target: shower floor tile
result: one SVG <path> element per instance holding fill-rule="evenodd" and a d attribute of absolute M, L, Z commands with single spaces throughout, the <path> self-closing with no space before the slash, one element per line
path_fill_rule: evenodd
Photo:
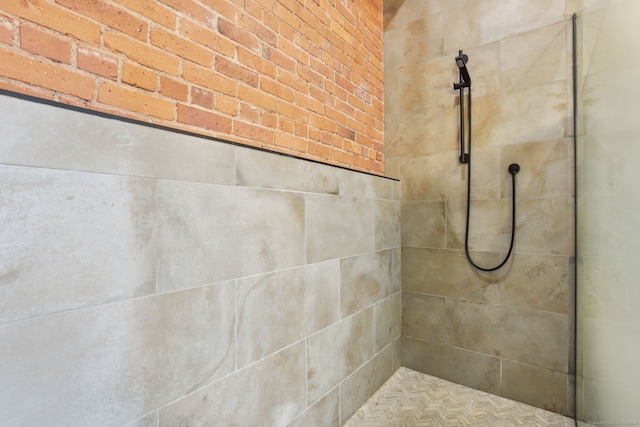
<path fill-rule="evenodd" d="M 573 419 L 504 398 L 456 384 L 402 367 L 342 426 L 346 427 L 371 427 L 476 426 L 538 426 L 571 427 L 575 426 Z"/>

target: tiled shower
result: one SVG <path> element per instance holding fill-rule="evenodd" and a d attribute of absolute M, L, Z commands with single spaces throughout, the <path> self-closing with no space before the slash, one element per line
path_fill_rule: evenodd
<path fill-rule="evenodd" d="M 640 11 L 629 0 L 385 0 L 385 178 L 274 154 L 4 94 L 0 98 L 0 176 L 0 267 L 0 425 L 126 425 L 131 427 L 193 425 L 336 426 L 343 424 L 401 365 L 445 379 L 559 413 L 610 424 L 636 422 L 637 376 L 635 365 L 638 296 L 633 277 L 635 247 L 626 225 L 635 221 L 634 196 L 636 177 L 626 162 L 633 158 L 637 116 L 628 87 L 621 84 L 638 68 L 633 19 Z M 463 254 L 466 169 L 458 163 L 458 94 L 452 87 L 458 77 L 453 58 L 464 48 L 474 80 L 472 254 L 481 264 L 492 265 L 502 259 L 509 243 L 511 190 L 507 165 L 520 163 L 515 256 L 503 270 L 487 274 L 471 270 Z M 572 14 L 579 13 L 577 154 L 574 150 Z M 575 200 L 580 208 L 606 205 L 604 212 L 578 215 L 578 232 L 589 245 L 575 249 Z M 573 354 L 576 322 L 578 354 Z M 612 240 L 605 231 L 613 221 Z"/>
<path fill-rule="evenodd" d="M 563 414 L 573 414 L 573 367 L 571 338 L 573 334 L 574 195 L 571 30 L 572 2 L 549 0 L 537 2 L 507 1 L 395 1 L 385 2 L 385 146 L 387 174 L 400 179 L 402 188 L 401 204 L 403 307 L 402 344 L 403 365 L 426 373 Z M 473 114 L 473 179 L 469 245 L 472 255 L 480 265 L 496 266 L 508 250 L 511 230 L 511 177 L 506 168 L 513 162 L 522 166 L 517 178 L 517 225 L 513 260 L 493 274 L 472 269 L 464 256 L 464 246 L 467 168 L 459 163 L 459 96 L 452 83 L 459 80 L 454 58 L 463 49 L 472 78 Z"/>

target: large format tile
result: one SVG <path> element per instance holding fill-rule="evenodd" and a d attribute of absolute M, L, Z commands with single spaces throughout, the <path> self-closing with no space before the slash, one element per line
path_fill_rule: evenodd
<path fill-rule="evenodd" d="M 238 366 L 243 367 L 272 353 L 281 349 L 338 321 L 340 317 L 339 303 L 340 299 L 340 269 L 338 260 L 237 280 L 238 346 Z"/>
<path fill-rule="evenodd" d="M 549 141 L 528 143 L 502 146 L 500 167 L 501 171 L 507 171 L 510 164 L 515 163 L 520 164 L 520 170 L 516 177 L 516 199 L 526 198 L 565 197 L 569 196 L 569 159 L 568 146 L 570 142 L 567 138 Z M 512 180 L 510 174 L 505 173 L 502 177 L 502 198 L 512 198 Z"/>
<path fill-rule="evenodd" d="M 0 384 L 0 424 L 7 426 L 39 425 L 56 426 L 84 425 L 118 426 L 141 417 L 183 395 L 230 373 L 235 369 L 235 323 L 233 282 L 172 293 L 135 299 L 2 325 L 0 329 Z"/>
<path fill-rule="evenodd" d="M 373 200 L 345 197 L 306 194 L 306 261 L 310 263 L 317 262 L 370 252 L 374 245 L 374 236 L 373 227 L 374 223 Z M 304 254 L 304 250 L 299 253 Z"/>
<path fill-rule="evenodd" d="M 511 91 L 503 91 L 498 94 L 475 97 L 473 103 L 473 146 L 478 147 L 492 145 L 506 145 L 563 138 L 567 136 L 567 86 L 565 81 L 559 81 L 536 86 L 515 89 Z"/>
<path fill-rule="evenodd" d="M 435 107 L 415 109 L 396 114 L 386 114 L 385 119 L 385 157 L 402 157 L 432 154 L 443 151 L 445 140 L 444 135 L 445 129 L 444 108 L 441 104 Z"/>
<path fill-rule="evenodd" d="M 445 298 L 419 294 L 408 292 L 403 292 L 402 297 L 402 335 L 440 344 L 445 344 Z"/>
<path fill-rule="evenodd" d="M 339 188 L 339 169 L 337 168 L 317 163 L 247 148 L 236 147 L 236 183 L 243 186 L 301 191 L 334 194 L 338 194 Z"/>
<path fill-rule="evenodd" d="M 493 199 L 489 200 L 472 200 L 469 211 L 468 246 L 470 250 L 476 251 L 499 252 L 507 253 L 510 243 L 512 234 L 512 201 L 505 199 Z M 467 200 L 452 200 L 447 203 L 446 218 L 446 231 L 447 247 L 453 249 L 464 249 L 467 229 Z"/>
<path fill-rule="evenodd" d="M 401 207 L 399 201 L 388 201 L 382 200 L 374 202 L 374 222 L 375 220 L 374 229 L 375 236 L 374 249 L 376 250 L 387 249 L 401 246 Z"/>
<path fill-rule="evenodd" d="M 402 366 L 412 369 L 450 381 L 480 390 L 499 395 L 500 389 L 500 370 L 501 362 L 499 358 L 458 348 L 441 345 L 408 337 L 403 337 Z"/>
<path fill-rule="evenodd" d="M 293 420 L 287 427 L 306 427 L 311 426 L 334 427 L 339 427 L 343 424 L 340 421 L 341 417 L 340 410 L 340 398 L 339 387 L 337 386 L 312 405 L 305 411 Z"/>
<path fill-rule="evenodd" d="M 316 401 L 373 356 L 374 343 L 373 328 L 373 308 L 369 308 L 339 322 L 309 337 L 307 341 L 307 376 L 308 400 L 310 404 Z"/>
<path fill-rule="evenodd" d="M 502 305 L 561 313 L 568 313 L 570 309 L 569 302 L 569 288 L 571 284 L 569 280 L 569 261 L 567 256 L 545 256 L 516 254 L 513 259 L 513 265 L 504 275 L 501 279 L 501 297 Z"/>
<path fill-rule="evenodd" d="M 403 202 L 401 206 L 401 229 L 402 247 L 431 248 L 444 248 L 446 244 L 445 201 L 413 201 L 411 202 Z"/>
<path fill-rule="evenodd" d="M 401 293 L 399 292 L 394 294 L 390 297 L 383 300 L 374 306 L 374 314 L 375 330 L 374 334 L 375 342 L 375 351 L 379 351 L 393 342 L 401 336 L 402 302 Z"/>
<path fill-rule="evenodd" d="M 474 46 L 481 45 L 506 38 L 517 34 L 556 23 L 565 19 L 566 9 L 564 1 L 550 0 L 542 0 L 535 2 L 523 2 L 519 0 L 486 0 L 479 2 L 475 0 L 447 1 L 445 8 L 445 54 L 450 54 L 465 46 Z"/>
<path fill-rule="evenodd" d="M 160 427 L 197 426 L 261 426 L 268 427 L 285 426 L 296 416 L 306 408 L 305 393 L 305 343 L 300 342 L 236 373 L 184 397 L 160 410 Z"/>
<path fill-rule="evenodd" d="M 387 347 L 344 380 L 340 386 L 341 418 L 345 420 L 349 419 L 393 374 L 392 367 L 392 351 L 391 347 Z"/>
<path fill-rule="evenodd" d="M 455 65 L 454 56 L 436 58 L 436 59 L 402 67 L 398 71 L 398 81 L 399 111 L 402 112 L 406 111 L 426 108 L 441 105 L 443 99 L 446 99 L 455 95 L 453 88 L 453 82 L 458 80 L 458 71 Z"/>
<path fill-rule="evenodd" d="M 568 20 L 500 40 L 500 83 L 502 90 L 509 90 L 519 87 L 533 86 L 565 79 L 567 78 L 567 66 L 566 62 L 567 48 L 566 34 Z"/>
<path fill-rule="evenodd" d="M 155 184 L 152 180 L 96 174 L 12 166 L 0 166 L 0 301 L 0 323 L 155 293 L 155 251 L 156 241 Z"/>
<path fill-rule="evenodd" d="M 549 199 L 524 199 L 517 202 L 516 227 L 516 249 L 521 253 L 529 253 L 563 255 L 570 255 L 569 228 L 569 218 L 573 209 L 566 198 L 551 198 Z"/>
<path fill-rule="evenodd" d="M 498 273 L 482 273 L 471 267 L 463 251 L 402 248 L 402 277 L 403 291 L 469 300 L 499 303 L 500 299 Z M 496 265 L 499 261 L 499 254 L 485 253 L 471 253 L 475 260 L 483 265 Z"/>
<path fill-rule="evenodd" d="M 392 287 L 392 254 L 391 250 L 385 250 L 348 258 L 340 259 L 340 309 L 341 317 L 346 317 L 371 305 L 391 295 Z"/>
<path fill-rule="evenodd" d="M 0 128 L 2 132 L 3 142 L 0 146 L 0 163 L 45 167 L 169 179 L 225 184 L 235 184 L 234 146 L 197 137 L 86 113 L 0 95 Z"/>
<path fill-rule="evenodd" d="M 497 356 L 565 373 L 568 368 L 568 360 L 566 346 L 569 331 L 568 316 L 564 314 L 518 309 L 495 305 L 448 299 L 446 311 L 446 339 L 448 345 Z"/>
<path fill-rule="evenodd" d="M 411 20 L 403 23 L 397 29 L 385 32 L 385 45 L 395 47 L 385 51 L 385 69 L 387 66 L 393 69 L 408 65 L 420 63 L 432 58 L 441 57 L 443 54 L 444 32 L 444 18 L 442 13 L 434 13 L 415 17 Z M 403 4 L 401 8 L 405 8 Z"/>
<path fill-rule="evenodd" d="M 549 370 L 537 367 L 504 360 L 502 371 L 502 391 L 501 395 L 510 399 L 561 414 L 566 414 L 568 409 L 567 374 Z"/>
<path fill-rule="evenodd" d="M 158 183 L 158 287 L 160 291 L 172 290 L 303 265 L 304 261 L 304 220 L 305 216 L 304 195 L 298 193 L 190 183 L 164 181 Z"/>
<path fill-rule="evenodd" d="M 339 195 L 347 197 L 352 197 L 368 199 L 399 200 L 399 195 L 395 193 L 395 188 L 398 183 L 396 180 L 384 177 L 360 173 L 344 169 L 339 170 L 340 182 L 340 190 Z"/>
<path fill-rule="evenodd" d="M 459 152 L 448 151 L 431 155 L 407 158 L 402 163 L 400 173 L 402 187 L 403 201 L 466 199 L 468 167 L 459 163 Z M 473 150 L 474 166 L 472 173 L 472 198 L 477 199 L 486 199 L 499 197 L 501 173 L 499 165 L 499 147 L 485 147 Z"/>

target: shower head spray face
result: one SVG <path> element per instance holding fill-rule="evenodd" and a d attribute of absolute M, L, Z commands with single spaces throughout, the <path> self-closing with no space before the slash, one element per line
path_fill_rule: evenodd
<path fill-rule="evenodd" d="M 468 71 L 466 65 L 468 61 L 468 56 L 461 51 L 459 51 L 459 56 L 455 57 L 456 64 L 459 69 L 462 81 L 467 85 L 471 85 L 471 79 Z"/>

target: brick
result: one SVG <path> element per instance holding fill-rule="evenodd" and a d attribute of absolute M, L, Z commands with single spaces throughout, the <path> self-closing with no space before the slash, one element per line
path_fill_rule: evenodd
<path fill-rule="evenodd" d="M 278 106 L 279 102 L 278 98 L 248 86 L 242 85 L 238 85 L 238 98 L 249 103 L 263 108 L 269 111 L 278 111 Z"/>
<path fill-rule="evenodd" d="M 230 116 L 236 116 L 238 112 L 238 102 L 235 97 L 232 97 L 221 94 L 215 94 L 215 109 L 220 112 L 226 114 Z"/>
<path fill-rule="evenodd" d="M 321 141 L 322 132 L 318 129 L 312 128 L 310 126 L 309 131 L 309 139 L 315 141 Z"/>
<path fill-rule="evenodd" d="M 155 91 L 157 83 L 157 79 L 156 74 L 147 68 L 139 66 L 126 60 L 123 65 L 122 70 L 122 82 L 132 86 L 151 91 Z"/>
<path fill-rule="evenodd" d="M 346 120 L 345 114 L 341 112 L 330 106 L 325 105 L 325 110 L 324 108 L 325 116 L 328 118 L 339 124 L 345 124 Z"/>
<path fill-rule="evenodd" d="M 93 78 L 71 70 L 62 65 L 46 62 L 14 52 L 8 51 L 0 48 L 0 75 L 36 86 L 88 100 L 92 99 L 94 95 L 95 83 L 95 79 Z"/>
<path fill-rule="evenodd" d="M 339 99 L 334 99 L 334 105 L 337 110 L 342 112 L 347 116 L 353 117 L 355 114 L 355 108 L 347 103 Z"/>
<path fill-rule="evenodd" d="M 1 15 L 0 16 L 0 43 L 11 45 L 13 44 L 14 30 L 15 28 L 13 20 L 11 18 Z"/>
<path fill-rule="evenodd" d="M 275 32 L 259 22 L 254 18 L 245 12 L 241 12 L 238 17 L 238 25 L 243 29 L 248 32 L 257 36 L 261 40 L 267 43 L 272 46 L 277 47 L 278 43 L 277 35 Z"/>
<path fill-rule="evenodd" d="M 278 115 L 276 113 L 268 112 L 264 112 L 261 114 L 261 118 L 260 123 L 264 126 L 275 129 L 276 128 L 277 128 L 278 119 Z"/>
<path fill-rule="evenodd" d="M 320 144 L 313 142 L 309 142 L 308 145 L 307 152 L 313 156 L 318 157 L 325 160 L 330 160 L 331 158 L 332 149 L 328 146 Z"/>
<path fill-rule="evenodd" d="M 291 73 L 295 74 L 296 70 L 296 61 L 295 61 L 278 50 L 268 46 L 266 58 L 277 66 Z"/>
<path fill-rule="evenodd" d="M 294 135 L 277 132 L 274 135 L 274 144 L 277 146 L 286 147 L 293 150 L 301 152 L 306 152 L 307 142 L 304 138 L 301 138 Z"/>
<path fill-rule="evenodd" d="M 174 11 L 154 0 L 113 0 L 128 9 L 134 11 L 147 18 L 169 29 L 175 29 L 177 17 Z"/>
<path fill-rule="evenodd" d="M 328 14 L 325 9 L 313 1 L 309 1 L 311 2 L 306 2 L 305 6 L 312 15 L 318 20 L 322 27 L 328 27 L 330 18 Z M 309 23 L 313 25 L 312 21 Z"/>
<path fill-rule="evenodd" d="M 300 63 L 308 66 L 310 63 L 310 57 L 306 49 L 298 46 L 287 40 L 280 40 L 279 45 L 279 50 L 294 59 Z"/>
<path fill-rule="evenodd" d="M 355 91 L 355 86 L 352 81 L 347 78 L 341 74 L 336 74 L 336 78 L 335 81 L 339 86 L 343 88 L 349 93 L 354 93 Z"/>
<path fill-rule="evenodd" d="M 58 36 L 51 32 L 45 31 L 39 28 L 23 24 L 20 27 L 20 47 L 24 50 L 66 64 L 70 64 L 71 60 L 71 44 L 69 40 Z"/>
<path fill-rule="evenodd" d="M 106 1 L 100 0 L 54 0 L 59 4 L 69 9 L 93 19 L 130 36 L 143 41 L 147 39 L 148 31 L 148 26 L 146 22 L 132 15 L 122 8 L 114 6 Z"/>
<path fill-rule="evenodd" d="M 251 1 L 253 2 L 246 2 L 244 6 L 244 10 L 252 16 L 256 18 L 258 20 L 262 22 L 263 21 L 264 13 L 264 6 L 255 1 Z M 266 6 L 270 8 L 270 5 Z"/>
<path fill-rule="evenodd" d="M 356 134 L 353 130 L 341 125 L 337 125 L 336 130 L 336 134 L 342 137 L 350 140 L 355 141 L 355 138 Z"/>
<path fill-rule="evenodd" d="M 337 35 L 345 41 L 349 45 L 353 44 L 354 40 L 353 36 L 346 31 L 343 25 L 342 25 L 335 21 L 331 21 L 330 27 L 332 32 Z"/>
<path fill-rule="evenodd" d="M 283 84 L 287 85 L 296 91 L 307 95 L 309 88 L 308 83 L 303 80 L 297 76 L 291 73 L 284 71 L 280 70 L 278 74 L 278 81 Z"/>
<path fill-rule="evenodd" d="M 281 83 L 275 81 L 268 78 L 262 77 L 260 80 L 260 89 L 277 97 L 280 99 L 288 101 L 293 102 L 295 98 L 294 91 L 290 88 L 286 86 Z"/>
<path fill-rule="evenodd" d="M 236 50 L 235 44 L 228 39 L 222 36 L 218 33 L 200 24 L 185 19 L 181 21 L 180 30 L 181 34 L 191 41 L 207 47 L 218 53 L 230 57 L 234 57 Z"/>
<path fill-rule="evenodd" d="M 204 107 L 208 109 L 213 109 L 214 103 L 214 92 L 198 87 L 192 86 L 191 91 L 191 103 Z"/>
<path fill-rule="evenodd" d="M 2 5 L 2 10 L 15 15 L 19 17 L 57 31 L 61 33 L 95 45 L 99 45 L 101 30 L 100 25 L 67 10 L 60 6 L 42 1 L 37 2 L 20 0 L 3 0 Z"/>
<path fill-rule="evenodd" d="M 333 97 L 326 91 L 315 86 L 310 86 L 309 91 L 309 95 L 313 98 L 321 102 L 327 106 L 333 106 Z"/>
<path fill-rule="evenodd" d="M 157 0 L 168 6 L 174 10 L 184 14 L 203 24 L 209 28 L 215 28 L 216 16 L 212 10 L 201 5 L 191 0 Z"/>
<path fill-rule="evenodd" d="M 125 110 L 163 119 L 170 120 L 174 119 L 175 106 L 175 102 L 169 101 L 150 94 L 126 88 L 110 82 L 105 82 L 100 84 L 98 91 L 98 102 L 120 108 Z"/>
<path fill-rule="evenodd" d="M 279 34 L 281 34 L 280 28 L 281 20 L 270 12 L 264 12 L 262 21 L 267 27 L 271 29 L 275 32 Z"/>
<path fill-rule="evenodd" d="M 302 64 L 298 64 L 297 71 L 297 75 L 304 80 L 320 88 L 324 88 L 325 77 L 308 67 Z"/>
<path fill-rule="evenodd" d="M 333 155 L 333 160 L 339 163 L 349 166 L 354 164 L 355 162 L 355 156 L 352 154 L 341 151 L 334 150 Z"/>
<path fill-rule="evenodd" d="M 240 106 L 238 117 L 250 122 L 257 123 L 260 121 L 260 110 L 256 107 L 252 105 L 245 103 L 241 103 Z"/>
<path fill-rule="evenodd" d="M 293 120 L 285 118 L 286 117 L 281 116 L 278 120 L 278 129 L 286 133 L 293 134 L 294 132 L 294 124 Z"/>
<path fill-rule="evenodd" d="M 182 76 L 187 82 L 196 84 L 203 87 L 232 96 L 236 95 L 238 85 L 236 81 L 227 77 L 223 76 L 208 69 L 186 61 L 183 65 L 183 71 Z"/>
<path fill-rule="evenodd" d="M 115 81 L 118 77 L 118 60 L 111 56 L 90 48 L 84 47 L 78 47 L 77 54 L 77 66 L 78 68 L 89 72 Z"/>
<path fill-rule="evenodd" d="M 213 62 L 213 53 L 209 50 L 188 40 L 160 28 L 156 27 L 151 29 L 150 36 L 151 44 L 165 50 L 172 52 L 181 57 L 192 61 L 203 66 L 210 67 Z"/>
<path fill-rule="evenodd" d="M 231 119 L 212 112 L 196 108 L 182 104 L 178 104 L 177 113 L 178 122 L 204 129 L 216 132 L 220 132 L 228 134 L 231 133 L 232 127 L 232 121 Z"/>
<path fill-rule="evenodd" d="M 258 73 L 243 66 L 233 62 L 222 56 L 216 56 L 215 61 L 215 70 L 222 74 L 245 83 L 256 88 L 259 82 L 259 77 Z"/>
<path fill-rule="evenodd" d="M 201 0 L 204 4 L 208 6 L 217 13 L 223 16 L 227 19 L 232 21 L 235 20 L 236 14 L 238 7 L 226 0 Z"/>
<path fill-rule="evenodd" d="M 364 134 L 356 132 L 356 142 L 362 146 L 365 147 L 372 147 L 372 139 L 368 136 Z"/>
<path fill-rule="evenodd" d="M 324 78 L 332 80 L 335 78 L 335 71 L 328 66 L 323 62 L 317 59 L 316 57 L 312 56 L 311 59 L 311 65 L 310 63 L 311 68 L 324 77 Z"/>
<path fill-rule="evenodd" d="M 223 18 L 218 18 L 218 31 L 224 36 L 240 44 L 253 51 L 259 52 L 261 47 L 260 41 L 257 36 L 242 29 L 233 23 Z"/>
<path fill-rule="evenodd" d="M 323 115 L 324 113 L 324 104 L 308 96 L 298 93 L 296 95 L 296 104 L 300 106 L 301 108 L 318 113 L 318 114 Z"/>
<path fill-rule="evenodd" d="M 186 102 L 188 98 L 188 86 L 185 84 L 178 81 L 165 76 L 160 76 L 160 93 L 165 96 L 176 100 Z"/>
<path fill-rule="evenodd" d="M 295 122 L 294 125 L 294 134 L 297 136 L 307 137 L 308 133 L 309 126 L 304 123 L 299 122 Z"/>
<path fill-rule="evenodd" d="M 237 56 L 239 62 L 249 68 L 254 70 L 259 73 L 262 77 L 267 76 L 273 79 L 276 79 L 277 69 L 275 65 L 262 57 L 242 47 L 238 47 Z"/>
<path fill-rule="evenodd" d="M 336 123 L 320 115 L 315 114 L 311 114 L 309 124 L 324 131 L 332 133 L 336 133 Z"/>
<path fill-rule="evenodd" d="M 281 19 L 283 23 L 287 25 L 297 32 L 301 32 L 302 21 L 293 14 L 294 6 L 292 2 L 289 6 L 283 4 L 282 0 L 279 0 L 274 3 L 273 10 L 274 15 Z"/>
<path fill-rule="evenodd" d="M 266 144 L 274 145 L 274 131 L 270 129 L 265 129 L 265 128 L 235 120 L 233 124 L 233 134 L 241 137 L 255 141 L 259 141 Z"/>
<path fill-rule="evenodd" d="M 303 122 L 308 122 L 310 114 L 309 112 L 301 108 L 297 104 L 291 103 L 281 102 L 279 106 L 278 112 L 283 115 L 290 117 Z"/>
<path fill-rule="evenodd" d="M 52 100 L 52 101 L 56 99 L 53 92 L 47 89 L 40 88 L 24 83 L 13 81 L 0 77 L 0 89 L 35 97 L 43 99 Z"/>
<path fill-rule="evenodd" d="M 103 37 L 105 47 L 116 53 L 121 53 L 125 55 L 133 61 L 145 66 L 174 75 L 178 75 L 180 62 L 178 58 L 163 51 L 132 39 L 126 36 L 114 33 L 105 33 Z"/>

